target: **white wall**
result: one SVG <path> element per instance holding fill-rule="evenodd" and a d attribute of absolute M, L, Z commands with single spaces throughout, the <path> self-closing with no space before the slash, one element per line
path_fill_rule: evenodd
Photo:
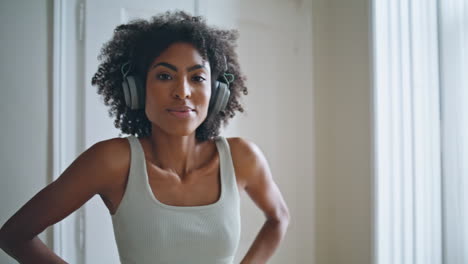
<path fill-rule="evenodd" d="M 0 166 L 1 170 L 0 187 L 0 226 L 51 180 L 51 119 L 50 112 L 52 73 L 52 1 L 43 0 L 39 1 L 13 0 L 0 2 L 0 34 L 1 38 L 0 59 L 0 78 L 1 82 L 0 111 L 1 132 L 0 143 Z M 51 246 L 50 227 L 38 237 Z M 13 259 L 0 250 L 0 263 L 17 263 Z"/>
<path fill-rule="evenodd" d="M 371 162 L 372 152 L 371 78 L 370 51 L 369 39 L 370 35 L 369 16 L 370 0 L 314 0 L 312 8 L 313 22 L 314 91 L 315 113 L 314 130 L 316 134 L 315 164 L 316 230 L 315 239 L 316 249 L 315 264 L 363 264 L 372 263 L 373 209 L 373 183 Z"/>
<path fill-rule="evenodd" d="M 312 51 L 311 10 L 310 1 L 281 1 L 261 0 L 251 1 L 240 1 L 240 13 L 238 23 L 240 35 L 238 51 L 242 68 L 246 75 L 249 94 L 245 97 L 246 113 L 238 118 L 237 129 L 240 135 L 252 140 L 262 149 L 268 161 L 275 181 L 279 187 L 290 210 L 291 220 L 286 237 L 269 263 L 311 263 L 313 259 L 313 207 L 313 128 Z M 257 234 L 264 216 L 245 194 L 242 198 L 242 236 L 239 250 L 241 254 L 246 251 Z"/>

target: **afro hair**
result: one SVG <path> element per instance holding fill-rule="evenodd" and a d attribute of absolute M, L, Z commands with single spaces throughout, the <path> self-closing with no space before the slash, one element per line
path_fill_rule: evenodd
<path fill-rule="evenodd" d="M 178 42 L 190 43 L 195 47 L 203 58 L 208 61 L 211 69 L 211 82 L 213 83 L 217 80 L 219 75 L 225 72 L 236 76 L 229 86 L 230 94 L 226 108 L 209 120 L 205 120 L 196 130 L 195 135 L 198 141 L 204 141 L 218 136 L 221 125 L 226 126 L 229 119 L 235 117 L 236 111 L 245 112 L 239 101 L 242 92 L 246 96 L 248 92 L 245 83 L 246 78 L 241 72 L 240 67 L 235 49 L 237 45 L 238 31 L 233 29 L 229 30 L 220 29 L 216 27 L 207 25 L 204 18 L 199 16 L 193 16 L 183 11 L 167 11 L 148 20 L 138 19 L 117 27 L 111 40 L 104 44 L 98 57 L 100 64 L 92 79 L 92 85 L 97 86 L 98 94 L 102 95 L 106 106 L 110 106 L 109 115 L 115 118 L 114 125 L 125 134 L 130 134 L 141 138 L 151 134 L 151 124 L 146 115 L 144 109 L 132 110 L 126 106 L 122 86 L 123 78 L 121 66 L 131 61 L 133 74 L 140 76 L 145 80 L 149 66 L 160 54 L 172 44 Z"/>

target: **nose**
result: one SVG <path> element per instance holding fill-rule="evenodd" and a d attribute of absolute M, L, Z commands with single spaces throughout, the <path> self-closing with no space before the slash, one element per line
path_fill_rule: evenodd
<path fill-rule="evenodd" d="M 176 84 L 173 90 L 173 96 L 177 98 L 182 99 L 190 98 L 191 94 L 191 88 L 188 82 L 184 78 Z"/>

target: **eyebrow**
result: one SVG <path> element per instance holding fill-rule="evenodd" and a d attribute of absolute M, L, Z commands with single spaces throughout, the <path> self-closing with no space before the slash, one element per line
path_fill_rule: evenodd
<path fill-rule="evenodd" d="M 178 71 L 177 67 L 173 65 L 166 62 L 161 62 L 152 66 L 152 68 L 156 68 L 158 66 L 164 66 L 172 70 L 177 72 Z M 202 68 L 205 69 L 207 68 L 203 65 L 197 64 L 196 65 L 188 67 L 187 66 L 187 71 L 189 71 L 189 72 L 194 70 Z"/>

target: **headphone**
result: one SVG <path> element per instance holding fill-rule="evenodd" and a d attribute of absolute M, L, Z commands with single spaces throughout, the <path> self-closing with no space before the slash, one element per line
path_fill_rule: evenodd
<path fill-rule="evenodd" d="M 132 65 L 128 62 L 122 65 L 121 70 L 123 77 L 122 87 L 126 104 L 130 109 L 135 110 L 144 109 L 145 101 L 145 86 L 143 80 L 137 76 L 128 74 L 131 72 Z M 234 81 L 234 75 L 226 73 L 228 69 L 226 57 L 223 55 L 225 63 L 225 70 L 211 86 L 212 91 L 209 104 L 207 119 L 211 119 L 226 108 L 228 100 L 230 95 L 229 84 Z"/>

